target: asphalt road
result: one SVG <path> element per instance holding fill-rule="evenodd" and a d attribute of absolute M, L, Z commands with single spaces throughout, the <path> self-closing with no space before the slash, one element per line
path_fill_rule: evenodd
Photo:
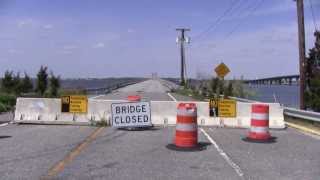
<path fill-rule="evenodd" d="M 23 125 L 17 125 L 11 124 L 6 126 L 0 127 L 0 173 L 1 175 L 0 179 L 38 179 L 43 175 L 45 175 L 50 167 L 55 163 L 61 160 L 69 152 L 81 142 L 87 136 L 96 128 L 92 127 L 61 126 Z"/>
<path fill-rule="evenodd" d="M 204 151 L 188 152 L 180 152 L 167 149 L 167 145 L 173 142 L 175 127 L 158 127 L 154 130 L 136 131 L 117 130 L 108 126 L 81 152 L 56 175 L 51 178 L 56 179 L 186 179 L 251 179 L 316 180 L 320 177 L 320 138 L 305 135 L 292 129 L 281 131 L 271 131 L 272 135 L 277 137 L 277 142 L 269 144 L 261 144 L 245 142 L 240 139 L 246 135 L 246 130 L 242 129 L 203 128 L 204 132 L 199 127 L 199 141 L 207 146 Z M 58 162 L 62 160 L 89 135 L 94 131 L 95 127 L 57 126 L 25 125 L 25 126 L 10 125 L 0 128 L 1 135 L 0 158 L 0 167 L 1 179 L 38 179 L 47 175 L 49 170 Z M 210 137 L 214 144 L 208 138 L 205 133 Z"/>
<path fill-rule="evenodd" d="M 13 113 L 12 112 L 8 112 L 6 113 L 0 113 L 0 125 L 3 124 L 9 123 L 9 122 L 13 120 Z"/>
<path fill-rule="evenodd" d="M 158 101 L 172 101 L 176 98 L 169 95 L 168 96 L 168 92 L 170 94 L 171 89 L 174 89 L 178 87 L 172 83 L 163 80 L 159 80 L 149 79 L 151 80 L 143 81 L 143 82 L 127 86 L 128 87 L 121 88 L 111 93 L 106 95 L 102 95 L 94 97 L 92 97 L 96 99 L 117 100 L 127 100 L 128 95 L 140 95 L 144 101 L 151 101 L 149 100 Z"/>
<path fill-rule="evenodd" d="M 152 130 L 134 131 L 119 130 L 109 127 L 104 128 L 76 126 L 20 125 L 10 124 L 5 126 L 0 126 L 0 169 L 1 179 L 39 179 L 45 177 L 51 179 L 131 179 L 135 180 L 146 179 L 206 179 L 229 180 L 238 179 L 267 180 L 271 179 L 282 180 L 318 180 L 320 176 L 320 137 L 307 135 L 290 128 L 279 131 L 271 131 L 272 136 L 277 137 L 276 142 L 268 144 L 261 144 L 245 142 L 240 139 L 246 135 L 247 129 L 236 129 L 203 127 L 198 129 L 199 141 L 207 147 L 203 151 L 189 152 L 180 152 L 167 149 L 167 145 L 173 142 L 175 127 L 158 127 Z M 139 84 L 120 89 L 112 94 L 95 97 L 100 99 L 121 98 L 126 99 L 127 95 L 138 93 L 148 100 L 184 100 L 189 98 L 175 96 L 168 93 L 171 87 L 164 82 L 155 80 L 150 80 Z"/>
<path fill-rule="evenodd" d="M 290 129 L 283 131 L 271 131 L 272 135 L 277 137 L 277 142 L 270 144 L 258 144 L 241 141 L 241 137 L 245 136 L 247 130 L 238 129 L 202 128 L 214 141 L 219 146 L 219 150 L 211 143 L 201 130 L 199 130 L 199 141 L 203 143 L 208 143 L 207 149 L 202 151 L 194 152 L 180 152 L 167 149 L 166 145 L 172 143 L 175 129 L 172 127 L 148 131 L 129 131 L 117 130 L 110 128 L 106 128 L 100 136 L 72 163 L 67 166 L 63 172 L 58 175 L 58 179 L 160 179 L 231 179 L 256 179 L 267 180 L 271 179 L 284 180 L 315 180 L 320 178 L 320 160 L 319 153 L 320 143 L 319 139 L 307 136 Z M 223 153 L 229 158 L 230 162 L 224 158 Z"/>

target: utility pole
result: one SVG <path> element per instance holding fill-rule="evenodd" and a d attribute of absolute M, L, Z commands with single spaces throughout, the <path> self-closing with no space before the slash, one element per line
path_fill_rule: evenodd
<path fill-rule="evenodd" d="M 180 37 L 177 38 L 177 43 L 180 43 L 180 47 L 181 63 L 181 78 L 180 76 L 181 85 L 184 86 L 186 82 L 185 79 L 185 55 L 184 44 L 189 42 L 187 38 L 185 37 L 185 33 L 186 31 L 190 31 L 190 29 L 186 28 L 177 28 L 176 31 L 180 31 L 181 33 Z"/>
<path fill-rule="evenodd" d="M 304 110 L 305 108 L 305 101 L 304 92 L 306 88 L 305 81 L 306 58 L 305 51 L 306 51 L 305 46 L 305 36 L 304 17 L 304 9 L 303 0 L 296 0 L 297 8 L 298 29 L 299 43 L 299 61 L 300 81 L 300 109 Z"/>

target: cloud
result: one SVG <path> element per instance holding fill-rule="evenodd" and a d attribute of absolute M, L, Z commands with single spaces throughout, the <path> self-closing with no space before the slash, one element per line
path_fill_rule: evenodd
<path fill-rule="evenodd" d="M 22 51 L 14 49 L 10 49 L 9 48 L 8 53 L 13 54 L 18 54 L 22 53 Z"/>
<path fill-rule="evenodd" d="M 130 28 L 126 31 L 129 33 L 131 33 L 135 32 L 135 30 Z"/>
<path fill-rule="evenodd" d="M 66 45 L 62 47 L 64 48 L 62 49 L 67 50 L 71 50 L 79 48 L 75 45 Z"/>
<path fill-rule="evenodd" d="M 98 43 L 94 45 L 93 44 L 93 48 L 104 48 L 105 46 L 105 44 L 101 42 Z"/>
<path fill-rule="evenodd" d="M 42 27 L 45 29 L 52 29 L 53 27 L 53 25 L 51 24 L 47 24 Z"/>
<path fill-rule="evenodd" d="M 73 52 L 69 50 L 62 50 L 57 52 L 60 54 L 72 54 Z"/>
<path fill-rule="evenodd" d="M 28 19 L 23 20 L 17 22 L 19 23 L 17 24 L 19 28 L 20 26 L 20 28 L 33 24 L 34 20 L 33 22 L 33 19 L 30 18 Z"/>

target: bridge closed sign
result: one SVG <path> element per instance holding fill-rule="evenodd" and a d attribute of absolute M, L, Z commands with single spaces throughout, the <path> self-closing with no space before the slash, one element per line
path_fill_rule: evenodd
<path fill-rule="evenodd" d="M 223 99 L 225 100 L 220 100 L 218 103 L 218 113 L 219 117 L 233 118 L 236 117 L 236 102 L 235 100 Z"/>
<path fill-rule="evenodd" d="M 129 102 L 127 103 L 115 103 L 111 104 L 112 118 L 112 126 L 120 128 L 121 127 L 141 127 L 152 126 L 151 120 L 151 116 L 150 103 L 148 102 Z"/>

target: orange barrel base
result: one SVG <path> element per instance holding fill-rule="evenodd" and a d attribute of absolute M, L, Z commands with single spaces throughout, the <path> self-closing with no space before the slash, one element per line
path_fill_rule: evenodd
<path fill-rule="evenodd" d="M 263 134 L 259 133 L 249 132 L 248 134 L 248 138 L 250 139 L 265 140 L 269 140 L 271 137 L 270 133 L 267 133 Z"/>
<path fill-rule="evenodd" d="M 189 133 L 181 131 L 176 131 L 175 144 L 176 146 L 181 147 L 196 147 L 198 144 L 198 136 L 197 132 L 193 132 Z"/>

